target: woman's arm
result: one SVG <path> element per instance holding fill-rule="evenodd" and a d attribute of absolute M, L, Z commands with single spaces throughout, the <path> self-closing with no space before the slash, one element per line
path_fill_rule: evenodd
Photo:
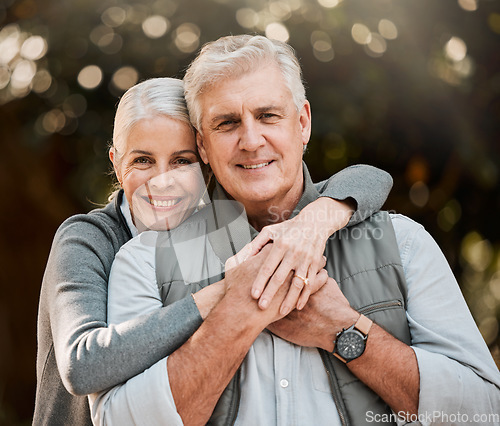
<path fill-rule="evenodd" d="M 316 184 L 315 185 L 321 197 L 327 197 L 339 201 L 346 201 L 351 200 L 355 207 L 353 210 L 347 226 L 356 225 L 381 209 L 386 200 L 393 186 L 393 180 L 390 174 L 373 166 L 360 164 L 348 167 L 338 172 L 326 180 Z"/>
<path fill-rule="evenodd" d="M 82 395 L 102 390 L 122 382 L 144 370 L 182 345 L 199 326 L 202 321 L 195 303 L 191 298 L 180 301 L 170 306 L 117 325 L 107 327 L 107 285 L 109 273 L 115 254 L 120 245 L 114 234 L 99 221 L 88 215 L 81 215 L 66 221 L 56 234 L 44 277 L 41 302 L 48 311 L 58 370 L 66 388 L 73 394 Z"/>

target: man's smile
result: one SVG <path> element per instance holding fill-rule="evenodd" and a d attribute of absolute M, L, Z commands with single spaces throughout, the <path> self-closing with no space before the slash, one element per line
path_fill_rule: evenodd
<path fill-rule="evenodd" d="M 269 165 L 273 162 L 275 161 L 273 160 L 269 161 L 252 164 L 238 164 L 238 166 L 248 170 L 255 169 L 260 169 Z"/>

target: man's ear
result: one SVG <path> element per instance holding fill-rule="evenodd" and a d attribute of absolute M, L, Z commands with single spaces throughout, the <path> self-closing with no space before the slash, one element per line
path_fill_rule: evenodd
<path fill-rule="evenodd" d="M 310 103 L 306 100 L 299 114 L 299 119 L 301 130 L 302 138 L 302 142 L 304 146 L 308 144 L 311 134 L 311 112 Z"/>
<path fill-rule="evenodd" d="M 196 134 L 196 141 L 200 157 L 205 164 L 209 163 L 205 147 L 203 138 L 199 131 Z"/>
<path fill-rule="evenodd" d="M 111 147 L 109 151 L 109 158 L 113 165 L 113 166 L 115 173 L 116 176 L 121 186 L 122 182 L 122 178 L 116 163 L 116 155 L 114 147 Z"/>

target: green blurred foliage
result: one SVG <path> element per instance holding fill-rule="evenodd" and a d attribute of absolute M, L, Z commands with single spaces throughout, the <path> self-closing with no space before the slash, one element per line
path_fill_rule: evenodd
<path fill-rule="evenodd" d="M 500 3 L 493 0 L 298 0 L 280 1 L 250 0 L 72 0 L 4 0 L 0 7 L 0 181 L 4 202 L 2 210 L 3 236 L 0 242 L 1 295 L 0 302 L 0 424 L 27 424 L 32 414 L 35 387 L 36 310 L 40 284 L 53 233 L 64 218 L 105 202 L 111 185 L 107 152 L 116 102 L 125 89 L 140 80 L 158 76 L 181 76 L 201 44 L 227 34 L 258 33 L 290 41 L 301 61 L 313 112 L 313 135 L 305 158 L 316 181 L 352 163 L 369 163 L 391 172 L 396 183 L 385 208 L 406 214 L 422 223 L 438 241 L 457 277 L 472 312 L 497 362 L 500 358 L 499 320 L 500 316 L 500 200 L 498 186 L 500 162 Z"/>

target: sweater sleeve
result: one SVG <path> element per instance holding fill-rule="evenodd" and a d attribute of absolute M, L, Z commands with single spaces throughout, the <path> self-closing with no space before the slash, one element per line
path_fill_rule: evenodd
<path fill-rule="evenodd" d="M 356 204 L 356 209 L 347 226 L 355 225 L 361 222 L 382 208 L 394 183 L 389 173 L 375 167 L 361 164 L 347 167 L 332 176 L 328 179 L 315 185 L 321 196 L 327 197 L 342 201 L 342 200 L 353 199 Z"/>
<path fill-rule="evenodd" d="M 49 315 L 57 366 L 65 387 L 73 394 L 82 395 L 100 391 L 122 382 L 143 371 L 181 346 L 199 326 L 202 320 L 193 298 L 187 298 L 169 306 L 116 325 L 107 326 L 107 286 L 111 265 L 120 244 L 111 230 L 89 219 L 87 214 L 82 219 L 66 221 L 59 229 L 54 240 L 43 281 L 41 303 L 48 304 Z"/>

